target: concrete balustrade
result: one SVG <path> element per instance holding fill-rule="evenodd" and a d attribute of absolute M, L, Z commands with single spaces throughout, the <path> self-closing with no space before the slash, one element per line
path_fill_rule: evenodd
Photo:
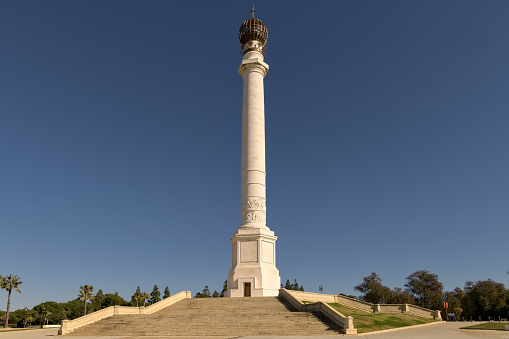
<path fill-rule="evenodd" d="M 441 312 L 438 310 L 431 310 L 409 304 L 374 304 L 358 300 L 341 295 L 333 295 L 296 291 L 288 291 L 298 300 L 315 301 L 319 301 L 327 303 L 339 303 L 346 306 L 372 313 L 382 313 L 405 314 L 414 315 L 425 318 L 430 318 L 438 320 L 441 320 Z"/>
<path fill-rule="evenodd" d="M 191 291 L 183 291 L 160 301 L 147 307 L 112 306 L 72 320 L 62 320 L 60 329 L 58 333 L 60 335 L 64 335 L 72 332 L 78 328 L 101 320 L 108 317 L 117 315 L 138 314 L 151 314 L 171 305 L 185 298 L 191 298 Z"/>
<path fill-rule="evenodd" d="M 408 309 L 406 313 L 423 317 L 436 319 L 438 320 L 442 320 L 441 315 L 441 311 L 439 310 L 431 310 L 417 306 L 408 304 L 407 303 Z"/>
<path fill-rule="evenodd" d="M 376 305 L 367 302 L 361 301 L 355 299 L 340 295 L 334 295 L 335 300 L 334 302 L 342 304 L 350 307 L 359 309 L 368 312 L 376 313 Z"/>
<path fill-rule="evenodd" d="M 330 295 L 313 294 L 315 298 L 322 296 L 324 301 L 318 301 L 306 304 L 300 301 L 308 299 L 300 299 L 294 295 L 299 293 L 299 297 L 303 296 L 307 292 L 291 291 L 284 289 L 279 289 L 279 295 L 285 299 L 300 312 L 320 312 L 343 329 L 344 334 L 357 334 L 357 329 L 354 328 L 353 321 L 353 317 L 345 316 L 327 304 L 330 302 L 334 302 L 334 298 L 330 299 Z"/>

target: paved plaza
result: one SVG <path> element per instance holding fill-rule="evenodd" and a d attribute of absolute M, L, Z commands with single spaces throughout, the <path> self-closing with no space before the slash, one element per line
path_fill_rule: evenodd
<path fill-rule="evenodd" d="M 467 330 L 459 329 L 461 327 L 470 325 L 472 323 L 453 322 L 448 323 L 443 323 L 426 326 L 420 326 L 411 328 L 367 334 L 360 334 L 356 336 L 347 336 L 352 338 L 357 337 L 367 339 L 393 339 L 405 338 L 426 339 L 430 338 L 451 339 L 488 338 L 502 338 L 509 339 L 509 331 Z M 51 329 L 44 329 L 13 331 L 0 331 L 0 339 L 46 339 L 57 336 L 58 329 L 53 328 Z M 300 338 L 315 339 L 322 338 L 324 339 L 331 338 L 330 336 L 316 337 L 301 337 L 253 336 L 251 337 L 234 337 L 237 339 L 259 339 L 263 338 L 268 339 L 277 339 Z M 75 338 L 90 339 L 113 339 L 128 338 L 124 336 L 112 337 L 85 336 Z M 192 337 L 198 339 L 225 339 L 231 337 L 214 337 Z M 173 337 L 174 338 L 183 339 L 188 337 Z M 158 337 L 150 337 L 151 339 L 157 339 Z M 149 337 L 138 337 L 138 339 L 145 338 Z M 159 337 L 161 339 L 171 337 Z"/>

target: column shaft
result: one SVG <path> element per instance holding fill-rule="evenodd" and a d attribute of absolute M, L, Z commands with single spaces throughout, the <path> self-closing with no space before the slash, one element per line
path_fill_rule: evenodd
<path fill-rule="evenodd" d="M 241 173 L 241 225 L 249 227 L 266 228 L 266 205 L 265 138 L 264 95 L 263 80 L 269 66 L 263 62 L 263 56 L 257 52 L 248 52 L 244 57 L 239 72 L 243 77 L 243 87 L 242 150 Z"/>

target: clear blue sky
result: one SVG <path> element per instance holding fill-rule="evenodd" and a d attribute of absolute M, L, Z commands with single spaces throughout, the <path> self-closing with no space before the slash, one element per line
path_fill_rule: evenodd
<path fill-rule="evenodd" d="M 87 284 L 129 299 L 138 285 L 149 293 L 155 284 L 174 293 L 182 290 L 201 291 L 205 285 L 220 290 L 231 266 L 231 236 L 240 224 L 240 162 L 242 78 L 236 73 L 241 60 L 237 31 L 248 15 L 252 1 L 2 1 L 0 19 L 0 232 L 1 253 L 0 274 L 17 274 L 23 279 L 22 294 L 13 296 L 13 310 L 49 300 L 67 301 L 75 298 L 80 285 Z M 271 67 L 265 81 L 266 114 L 268 225 L 277 235 L 277 266 L 283 281 L 296 278 L 308 291 L 317 291 L 320 283 L 327 293 L 354 293 L 353 287 L 374 270 L 388 287 L 403 286 L 406 276 L 421 268 L 438 274 L 446 289 L 489 278 L 507 284 L 509 223 L 509 43 L 509 1 L 257 1 L 258 15 L 269 28 L 266 61 Z M 6 291 L 0 293 L 0 309 L 5 309 Z"/>

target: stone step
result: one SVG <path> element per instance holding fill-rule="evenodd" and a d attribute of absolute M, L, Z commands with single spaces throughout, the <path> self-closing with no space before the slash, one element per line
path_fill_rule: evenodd
<path fill-rule="evenodd" d="M 77 329 L 69 335 L 126 336 L 236 336 L 259 335 L 279 335 L 283 336 L 302 335 L 336 335 L 340 333 L 340 328 L 320 313 L 295 312 L 292 306 L 284 300 L 273 297 L 265 297 L 263 298 L 228 298 L 186 299 L 153 314 L 147 315 L 122 315 L 110 317 Z"/>

